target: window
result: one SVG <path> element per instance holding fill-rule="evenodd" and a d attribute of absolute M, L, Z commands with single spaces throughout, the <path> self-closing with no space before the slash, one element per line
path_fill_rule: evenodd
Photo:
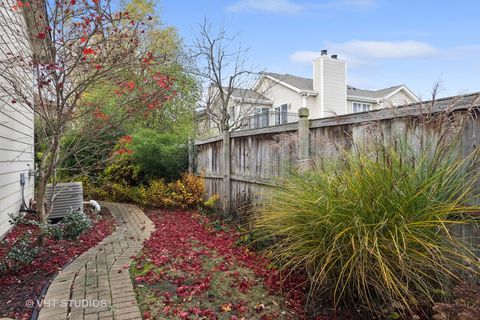
<path fill-rule="evenodd" d="M 275 110 L 275 125 L 279 125 L 281 122 L 281 109 L 280 107 L 276 107 Z"/>
<path fill-rule="evenodd" d="M 282 124 L 286 124 L 287 122 L 288 109 L 288 105 L 287 104 L 283 104 L 281 107 L 281 122 Z"/>
<path fill-rule="evenodd" d="M 288 121 L 287 117 L 288 115 L 288 105 L 286 104 L 284 104 L 279 107 L 276 107 L 275 110 L 275 125 L 284 124 L 286 124 Z"/>
<path fill-rule="evenodd" d="M 353 105 L 353 113 L 369 111 L 371 108 L 371 104 L 366 103 L 362 103 L 354 102 Z"/>
<path fill-rule="evenodd" d="M 259 128 L 260 126 L 260 120 L 261 112 L 261 108 L 255 108 L 254 113 L 254 118 L 253 116 L 254 122 L 254 128 Z"/>
<path fill-rule="evenodd" d="M 270 126 L 269 125 L 269 108 L 256 108 L 254 113 L 255 123 L 255 128 L 266 127 Z"/>
<path fill-rule="evenodd" d="M 262 108 L 262 126 L 264 127 L 268 127 L 269 125 L 269 109 L 267 108 Z"/>
<path fill-rule="evenodd" d="M 234 105 L 231 110 L 232 119 L 231 117 L 231 119 L 233 123 L 237 120 L 236 117 L 236 109 Z"/>

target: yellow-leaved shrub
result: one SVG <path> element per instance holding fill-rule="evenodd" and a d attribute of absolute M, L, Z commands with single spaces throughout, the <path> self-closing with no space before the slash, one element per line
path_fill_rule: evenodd
<path fill-rule="evenodd" d="M 182 179 L 170 183 L 166 183 L 162 180 L 152 180 L 149 185 L 139 192 L 141 195 L 141 204 L 144 206 L 158 208 L 183 208 L 181 209 L 194 208 L 203 203 L 203 198 L 205 191 L 205 186 L 204 179 L 189 173 L 182 174 Z"/>
<path fill-rule="evenodd" d="M 213 194 L 211 197 L 206 200 L 203 204 L 203 206 L 209 209 L 214 209 L 217 207 L 220 200 L 220 196 L 217 194 Z"/>
<path fill-rule="evenodd" d="M 100 187 L 95 186 L 87 180 L 83 181 L 85 189 L 89 191 L 84 194 L 93 199 L 106 200 L 121 202 L 134 202 L 144 207 L 159 208 L 179 208 L 183 209 L 194 208 L 204 204 L 204 196 L 206 189 L 203 177 L 197 176 L 190 173 L 184 173 L 181 179 L 173 182 L 167 183 L 160 179 L 150 181 L 149 185 L 134 187 L 121 183 L 112 183 L 104 184 Z"/>

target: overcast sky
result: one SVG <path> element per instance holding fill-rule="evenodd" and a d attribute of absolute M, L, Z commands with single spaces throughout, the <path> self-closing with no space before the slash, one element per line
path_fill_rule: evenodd
<path fill-rule="evenodd" d="M 441 1 L 425 0 L 319 0 L 315 1 L 295 0 L 161 0 L 159 7 L 161 16 L 166 24 L 177 27 L 186 45 L 191 44 L 200 23 L 207 18 L 215 29 L 222 25 L 232 34 L 237 34 L 242 46 L 250 48 L 249 58 L 263 70 L 311 77 L 313 59 L 319 56 L 319 51 L 324 48 L 331 54 L 337 54 L 348 63 L 348 84 L 367 89 L 378 89 L 404 83 L 414 92 L 424 98 L 428 98 L 430 90 L 436 81 L 441 81 L 441 96 L 480 91 L 480 1 L 474 0 Z"/>

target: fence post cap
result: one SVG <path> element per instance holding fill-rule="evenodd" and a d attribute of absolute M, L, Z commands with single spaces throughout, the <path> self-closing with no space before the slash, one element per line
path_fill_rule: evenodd
<path fill-rule="evenodd" d="M 309 110 L 310 109 L 306 108 L 303 107 L 299 109 L 298 112 L 299 117 L 308 117 L 309 115 Z"/>

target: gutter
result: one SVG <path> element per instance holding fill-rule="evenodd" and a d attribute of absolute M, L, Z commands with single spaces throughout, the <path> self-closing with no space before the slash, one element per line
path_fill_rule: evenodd
<path fill-rule="evenodd" d="M 307 105 L 307 98 L 311 96 L 316 96 L 319 94 L 314 92 L 308 91 L 303 91 L 299 93 L 301 94 L 303 99 L 302 100 L 303 108 L 308 108 Z"/>
<path fill-rule="evenodd" d="M 318 96 L 318 92 L 306 90 L 302 91 L 300 91 L 299 94 L 301 94 L 303 96 L 308 96 L 306 97 L 313 96 Z"/>
<path fill-rule="evenodd" d="M 380 98 L 378 99 L 365 97 L 359 96 L 347 95 L 347 100 L 356 100 L 364 102 L 378 103 L 381 100 L 385 98 Z"/>
<path fill-rule="evenodd" d="M 269 100 L 257 99 L 247 99 L 243 98 L 233 97 L 233 99 L 235 102 L 246 103 L 256 104 L 271 105 L 273 104 L 273 101 Z"/>

